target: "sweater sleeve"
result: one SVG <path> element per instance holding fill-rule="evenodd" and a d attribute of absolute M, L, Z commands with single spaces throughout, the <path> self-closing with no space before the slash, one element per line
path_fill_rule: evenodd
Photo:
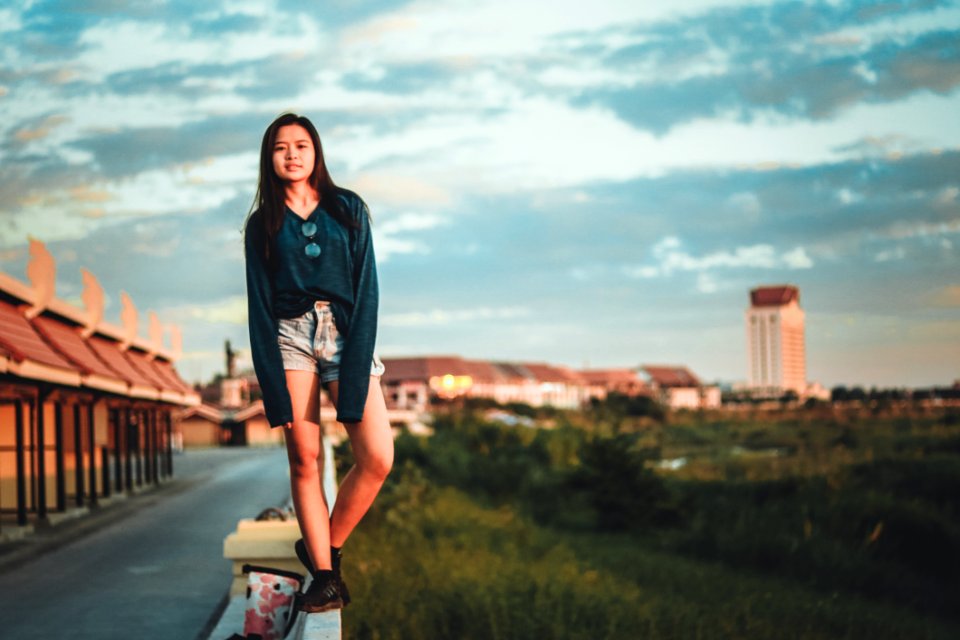
<path fill-rule="evenodd" d="M 251 218 L 245 234 L 245 252 L 249 334 L 255 372 L 262 391 L 265 414 L 272 428 L 293 420 L 292 404 L 287 387 L 279 345 L 277 340 L 278 324 L 272 306 L 273 288 L 261 248 L 262 229 L 258 219 Z"/>
<path fill-rule="evenodd" d="M 351 240 L 351 250 L 353 257 L 353 274 L 354 302 L 348 335 L 346 337 L 340 362 L 340 377 L 338 393 L 337 420 L 341 422 L 358 422 L 362 420 L 370 382 L 370 372 L 376 338 L 379 297 L 377 273 L 368 210 L 365 204 L 357 197 L 355 206 L 360 228 L 352 231 Z"/>

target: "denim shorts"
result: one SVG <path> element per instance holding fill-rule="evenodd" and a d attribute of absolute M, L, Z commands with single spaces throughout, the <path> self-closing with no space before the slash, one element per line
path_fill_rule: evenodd
<path fill-rule="evenodd" d="M 324 385 L 339 378 L 340 355 L 344 345 L 344 340 L 336 328 L 332 311 L 328 301 L 315 301 L 314 307 L 298 317 L 278 319 L 278 340 L 284 369 L 315 371 Z M 378 356 L 374 353 L 371 368 L 371 376 L 381 376 L 386 370 Z"/>

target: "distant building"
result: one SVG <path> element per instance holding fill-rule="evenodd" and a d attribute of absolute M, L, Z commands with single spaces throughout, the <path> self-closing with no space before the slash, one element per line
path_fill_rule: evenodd
<path fill-rule="evenodd" d="M 449 399 L 458 397 L 489 398 L 502 404 L 517 402 L 535 406 L 550 406 L 564 408 L 580 408 L 592 398 L 605 398 L 610 392 L 654 397 L 671 408 L 696 408 L 717 407 L 721 404 L 719 387 L 703 384 L 686 367 L 656 366 L 643 367 L 641 371 L 628 368 L 584 370 L 578 371 L 562 366 L 542 363 L 471 360 L 449 355 L 394 358 L 382 358 L 386 369 L 382 382 L 388 409 L 426 412 L 434 399 Z"/>
<path fill-rule="evenodd" d="M 690 409 L 715 408 L 721 406 L 721 397 L 720 388 L 715 385 L 705 385 L 688 368 L 680 366 L 644 365 L 641 370 L 645 376 L 647 385 L 652 391 L 653 396 L 662 404 L 674 409 L 686 408 Z"/>
<path fill-rule="evenodd" d="M 647 385 L 635 369 L 627 368 L 615 368 L 611 369 L 585 369 L 578 372 L 587 386 L 587 397 L 604 400 L 609 393 L 614 392 L 629 396 L 650 395 L 651 392 Z"/>
<path fill-rule="evenodd" d="M 748 386 L 754 393 L 777 395 L 789 390 L 803 397 L 807 392 L 804 331 L 804 313 L 799 304 L 799 291 L 796 286 L 788 285 L 758 287 L 750 291 L 751 303 L 745 314 L 748 362 Z"/>
<path fill-rule="evenodd" d="M 382 358 L 386 369 L 382 381 L 388 408 L 424 411 L 433 398 L 448 399 L 459 397 L 476 397 L 489 398 L 501 403 L 518 402 L 536 406 L 546 405 L 569 408 L 578 408 L 587 399 L 587 385 L 579 373 L 566 367 L 539 363 L 513 363 L 466 359 L 456 356 L 419 356 L 398 358 Z"/>
<path fill-rule="evenodd" d="M 275 446 L 283 444 L 283 429 L 272 428 L 266 418 L 262 401 L 253 397 L 253 391 L 260 392 L 253 372 L 246 375 L 237 372 L 236 353 L 227 339 L 224 346 L 226 376 L 217 378 L 201 390 L 202 403 L 185 409 L 180 413 L 178 423 L 184 448 L 228 445 L 251 446 Z M 330 426 L 334 410 L 324 393 L 320 404 L 322 421 L 330 432 L 336 429 Z"/>

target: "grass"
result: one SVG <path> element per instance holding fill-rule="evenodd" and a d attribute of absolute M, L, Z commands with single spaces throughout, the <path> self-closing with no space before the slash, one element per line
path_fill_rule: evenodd
<path fill-rule="evenodd" d="M 551 413 L 549 431 L 489 424 L 468 411 L 443 415 L 432 438 L 401 437 L 397 442 L 397 465 L 377 502 L 347 543 L 344 570 L 355 602 L 343 612 L 347 637 L 379 639 L 640 638 L 960 638 L 960 501 L 960 420 L 953 414 L 875 416 L 845 410 L 835 415 L 820 407 L 810 412 L 785 412 L 782 416 L 673 414 L 664 422 L 596 414 L 608 424 L 590 423 L 590 415 Z M 689 456 L 690 463 L 676 470 L 655 468 L 656 457 Z"/>
<path fill-rule="evenodd" d="M 429 486 L 415 466 L 407 466 L 347 543 L 344 570 L 355 600 L 343 613 L 348 638 L 390 639 L 635 638 L 798 638 L 960 638 L 960 626 L 914 610 L 845 593 L 802 586 L 789 579 L 692 558 L 639 543 L 632 535 L 564 532 L 537 525 L 511 507 L 484 507 L 459 489 Z"/>

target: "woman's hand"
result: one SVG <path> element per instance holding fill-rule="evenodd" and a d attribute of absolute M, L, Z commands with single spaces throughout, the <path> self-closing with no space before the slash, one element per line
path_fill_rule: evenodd
<path fill-rule="evenodd" d="M 287 422 L 282 425 L 284 428 L 288 429 L 292 429 L 293 424 L 292 420 L 291 422 Z"/>

